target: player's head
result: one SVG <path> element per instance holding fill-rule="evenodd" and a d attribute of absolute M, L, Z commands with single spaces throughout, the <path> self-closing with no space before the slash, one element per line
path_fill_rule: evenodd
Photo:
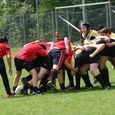
<path fill-rule="evenodd" d="M 110 37 L 111 31 L 111 29 L 107 27 L 105 27 L 101 29 L 100 32 L 101 35 Z"/>
<path fill-rule="evenodd" d="M 58 33 L 56 30 L 55 35 L 54 41 L 58 41 L 59 39 L 59 31 Z"/>
<path fill-rule="evenodd" d="M 84 33 L 88 33 L 86 32 L 90 30 L 90 24 L 86 22 L 82 22 L 80 25 L 81 32 Z"/>
<path fill-rule="evenodd" d="M 1 37 L 0 38 L 0 43 L 8 43 L 8 41 L 7 37 L 3 36 Z"/>
<path fill-rule="evenodd" d="M 45 50 L 46 50 L 46 46 L 43 44 L 38 44 Z"/>

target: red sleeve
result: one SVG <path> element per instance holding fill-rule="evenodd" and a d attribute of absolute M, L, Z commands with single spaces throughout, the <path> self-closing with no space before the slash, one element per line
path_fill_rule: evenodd
<path fill-rule="evenodd" d="M 8 58 L 11 57 L 11 52 L 9 47 L 7 47 L 6 51 L 6 55 Z"/>

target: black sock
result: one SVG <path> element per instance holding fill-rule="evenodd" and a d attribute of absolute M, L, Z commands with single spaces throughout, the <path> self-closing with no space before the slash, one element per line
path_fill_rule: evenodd
<path fill-rule="evenodd" d="M 47 78 L 50 76 L 46 74 L 41 80 L 40 83 L 39 87 L 40 85 L 47 86 Z"/>
<path fill-rule="evenodd" d="M 28 83 L 26 83 L 23 87 L 24 90 L 27 90 L 32 88 L 32 86 Z"/>
<path fill-rule="evenodd" d="M 70 86 L 74 86 L 73 75 L 72 77 L 71 70 L 70 69 L 66 69 L 67 71 L 68 76 L 69 80 L 69 84 Z"/>
<path fill-rule="evenodd" d="M 100 83 L 102 88 L 105 88 L 106 86 L 105 82 L 100 74 L 99 74 L 96 76 L 95 77 L 99 83 Z"/>
<path fill-rule="evenodd" d="M 92 86 L 92 85 L 90 81 L 88 73 L 87 74 L 81 75 L 83 80 L 84 80 L 84 82 L 87 88 L 88 87 Z"/>
<path fill-rule="evenodd" d="M 65 87 L 64 83 L 60 83 L 60 87 L 61 89 L 65 89 Z"/>
<path fill-rule="evenodd" d="M 17 88 L 17 86 L 13 86 L 13 90 L 15 93 L 15 89 Z"/>
<path fill-rule="evenodd" d="M 26 81 L 30 81 L 32 79 L 32 75 L 29 75 L 25 77 Z"/>
<path fill-rule="evenodd" d="M 112 86 L 111 85 L 109 78 L 109 74 L 108 69 L 104 69 L 100 71 L 102 77 L 105 82 L 108 86 Z"/>
<path fill-rule="evenodd" d="M 55 70 L 53 69 L 50 74 L 51 78 L 51 82 L 54 83 L 55 83 L 55 80 L 57 76 L 57 70 Z"/>
<path fill-rule="evenodd" d="M 78 72 L 75 77 L 76 83 L 76 88 L 80 88 L 80 74 Z"/>

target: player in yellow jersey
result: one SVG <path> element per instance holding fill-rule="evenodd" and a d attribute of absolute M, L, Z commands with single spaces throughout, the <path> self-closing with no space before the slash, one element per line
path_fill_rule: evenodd
<path fill-rule="evenodd" d="M 82 45 L 86 45 L 90 43 L 92 41 L 98 36 L 98 32 L 96 30 L 92 30 L 89 23 L 85 22 L 84 22 L 80 24 L 82 25 L 80 27 L 81 31 L 81 41 Z M 97 72 L 95 71 L 98 67 L 98 62 L 94 60 L 90 62 L 90 71 L 93 76 L 95 76 L 93 75 Z M 93 79 L 92 83 L 96 83 L 96 79 Z"/>
<path fill-rule="evenodd" d="M 109 74 L 108 69 L 106 65 L 106 63 L 109 57 L 111 57 L 113 60 L 113 65 L 115 62 L 115 34 L 112 33 L 110 28 L 105 28 L 107 27 L 104 28 L 100 30 L 100 34 L 103 36 L 108 36 L 106 37 L 110 38 L 108 43 L 106 43 L 106 47 L 104 51 L 103 52 L 102 56 L 101 56 L 99 64 L 99 68 L 101 73 L 101 75 L 106 82 L 108 86 L 111 86 L 111 84 L 109 80 Z"/>

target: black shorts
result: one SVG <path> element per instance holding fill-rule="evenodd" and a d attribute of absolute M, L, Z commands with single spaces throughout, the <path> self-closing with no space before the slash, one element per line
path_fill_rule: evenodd
<path fill-rule="evenodd" d="M 109 56 L 111 57 L 115 57 L 115 46 L 113 46 L 109 48 L 109 53 L 110 51 L 109 55 L 110 54 Z"/>
<path fill-rule="evenodd" d="M 51 68 L 49 63 L 49 59 L 50 60 L 48 55 L 43 57 L 38 57 L 32 61 L 34 67 L 42 67 L 48 70 L 52 69 Z"/>
<path fill-rule="evenodd" d="M 89 63 L 91 64 L 95 63 L 99 63 L 99 56 L 97 54 L 95 57 L 91 58 L 89 58 Z"/>
<path fill-rule="evenodd" d="M 85 50 L 83 51 L 77 55 L 75 57 L 75 67 L 80 67 L 85 64 L 89 64 L 89 55 L 87 51 Z"/>
<path fill-rule="evenodd" d="M 17 59 L 19 58 L 14 58 L 14 60 L 15 66 L 17 71 L 21 71 L 23 69 L 27 69 L 25 70 L 30 71 L 35 68 L 33 65 L 33 63 L 28 61 Z"/>
<path fill-rule="evenodd" d="M 115 57 L 115 46 L 109 47 L 106 46 L 101 53 L 101 56 L 106 56 Z"/>
<path fill-rule="evenodd" d="M 64 61 L 64 54 L 62 50 L 58 49 L 52 49 L 54 50 L 50 51 L 49 56 L 49 63 L 51 66 L 56 65 L 60 66 L 59 67 L 59 69 L 62 65 Z"/>

